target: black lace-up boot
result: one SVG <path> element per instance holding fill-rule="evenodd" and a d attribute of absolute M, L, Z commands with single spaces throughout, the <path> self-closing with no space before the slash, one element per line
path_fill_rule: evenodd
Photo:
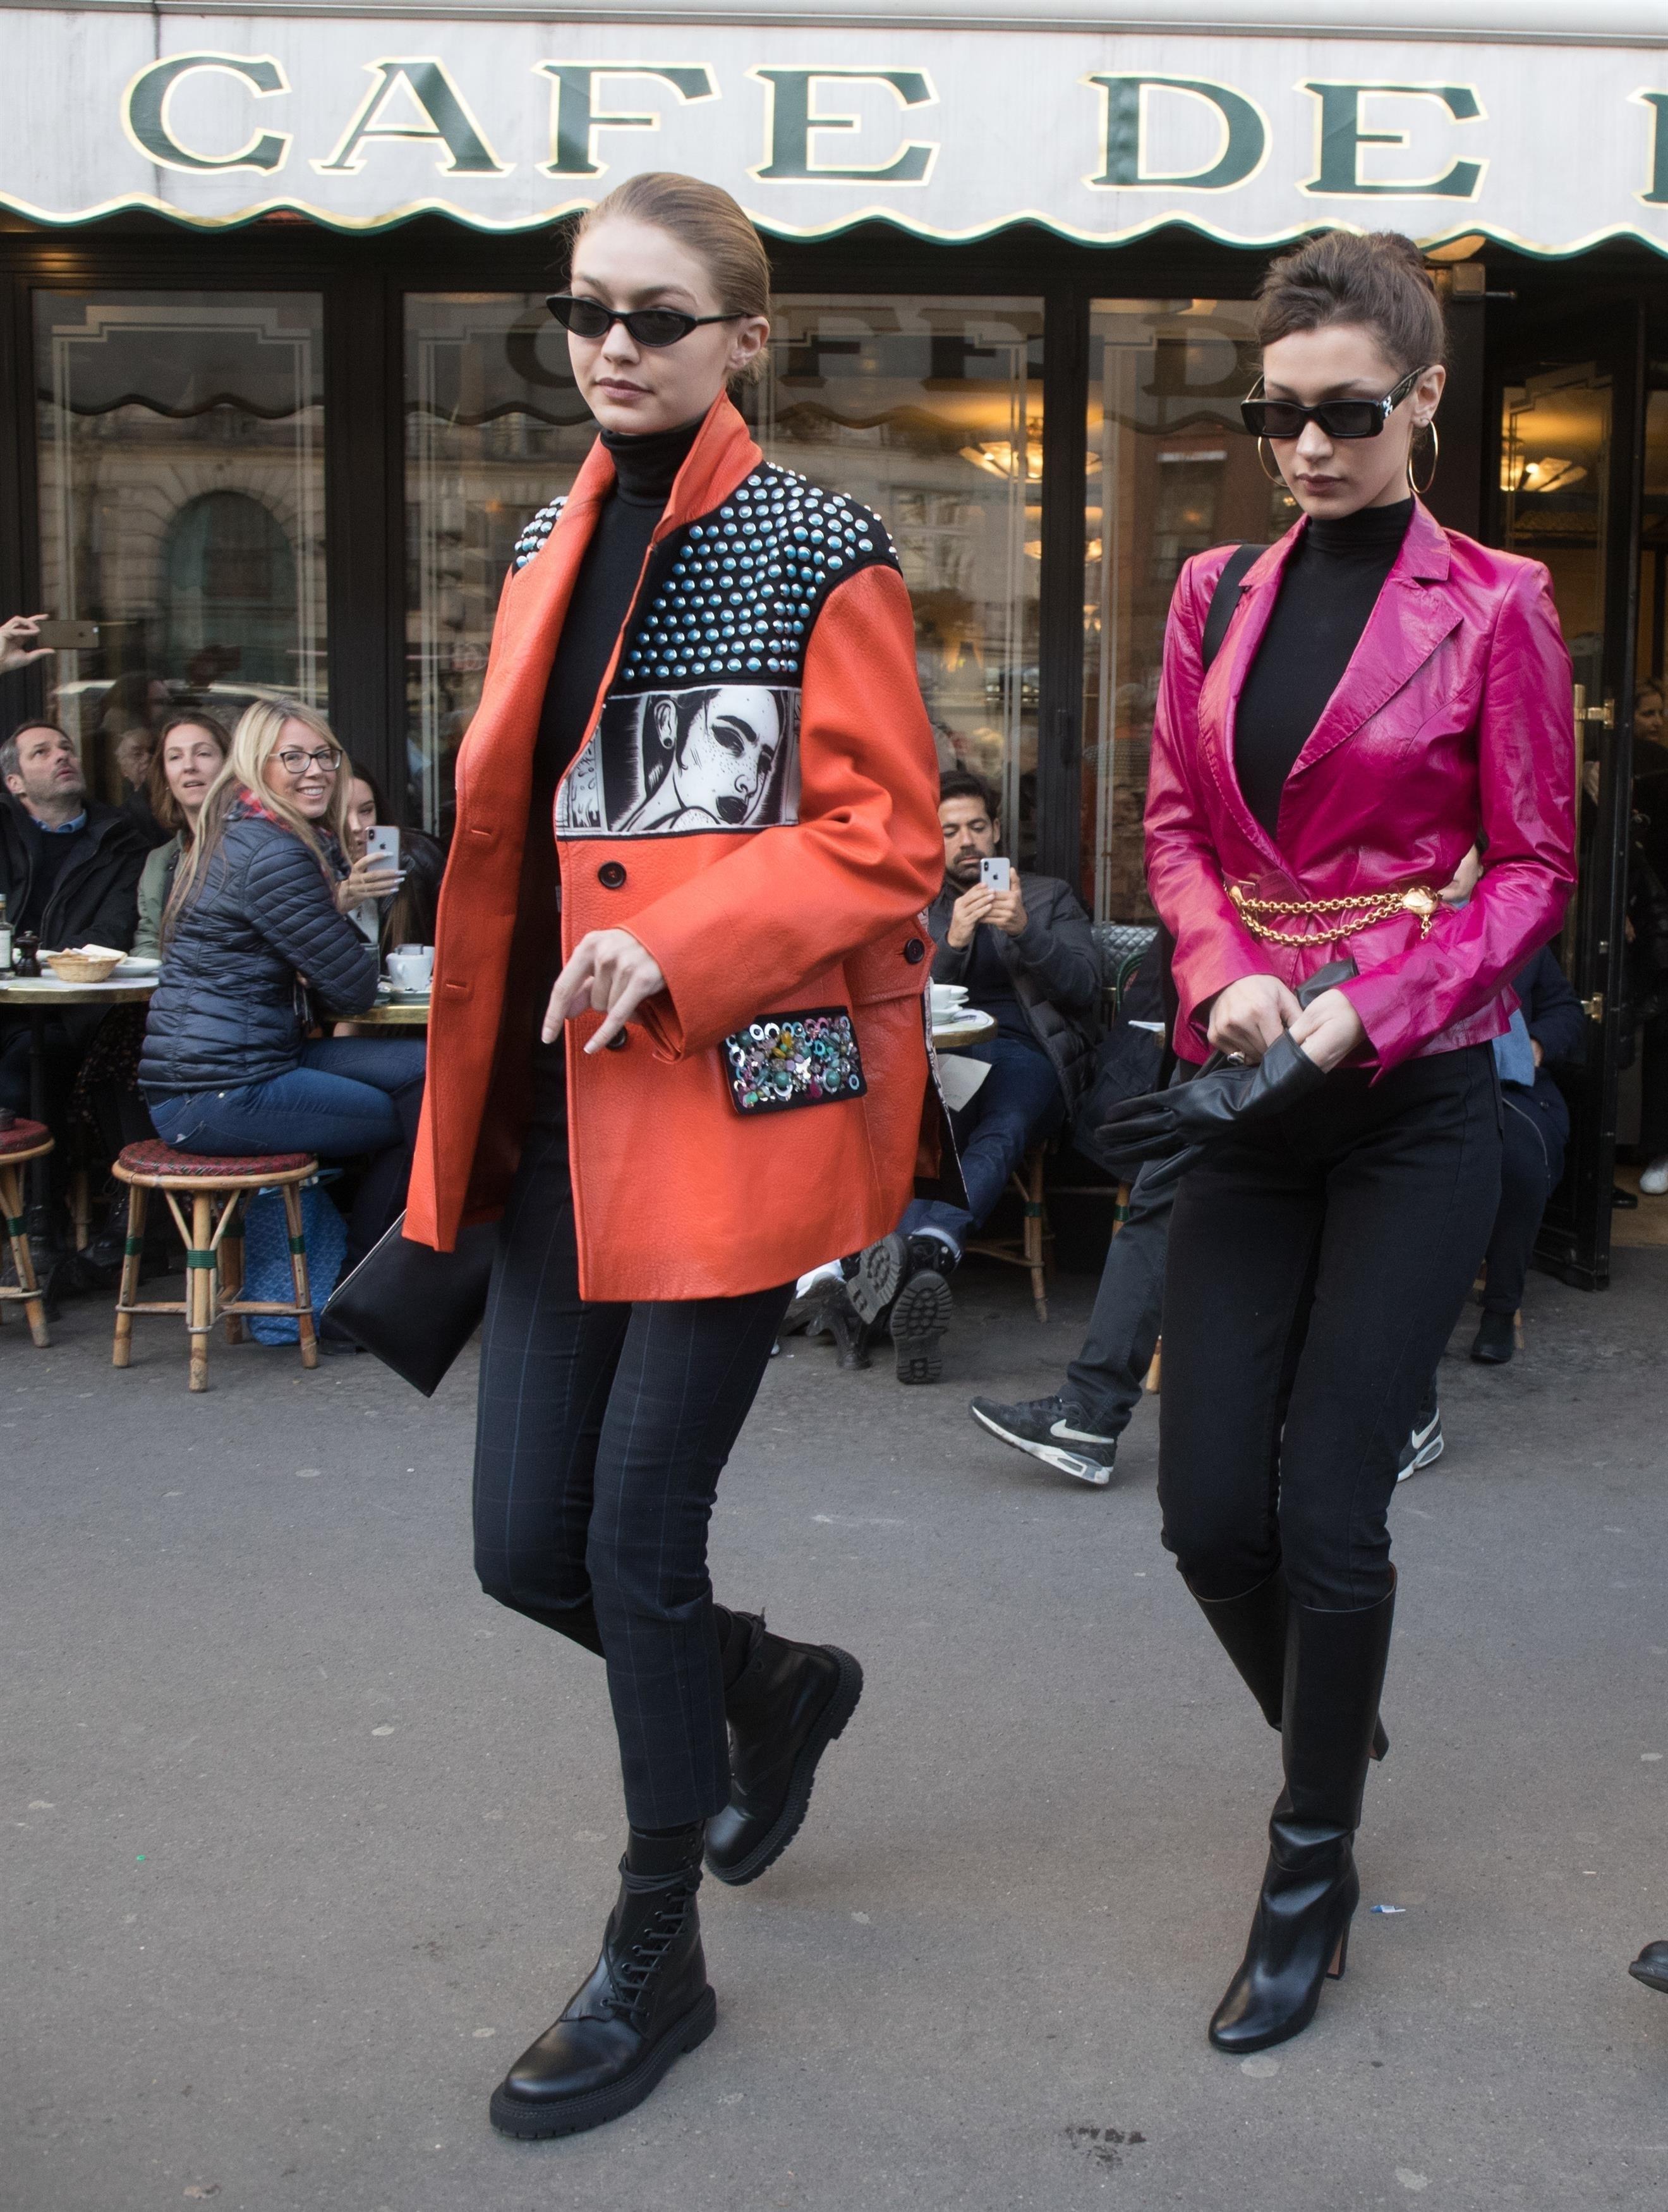
<path fill-rule="evenodd" d="M 862 1694 L 863 1672 L 854 1657 L 836 1647 L 794 1643 L 770 1633 L 761 1618 L 737 1614 L 733 1632 L 749 1637 L 746 1657 L 724 1695 L 731 1741 L 731 1791 L 728 1805 L 707 1824 L 706 1865 L 716 1878 L 735 1887 L 752 1881 L 778 1858 L 797 1834 L 807 1810 L 818 1762 L 829 1744 L 842 1733 Z"/>
<path fill-rule="evenodd" d="M 492 2097 L 489 2117 L 499 2130 L 519 2137 L 540 2138 L 580 2132 L 622 2116 L 646 2098 L 677 2057 L 703 2042 L 716 2023 L 716 2000 L 707 1979 L 695 1896 L 701 1880 L 701 1826 L 696 1826 L 670 1837 L 631 1835 L 621 1866 L 621 1887 L 596 1966 L 552 2026 L 519 2057 Z"/>
<path fill-rule="evenodd" d="M 1289 2039 L 1310 2024 L 1325 1978 L 1343 1976 L 1350 1923 L 1361 1893 L 1352 1850 L 1388 1651 L 1394 1601 L 1394 1588 L 1378 1606 L 1358 1610 L 1334 1612 L 1290 1607 L 1283 1738 L 1286 1784 L 1270 1820 L 1271 1850 L 1246 1958 L 1211 2021 L 1210 2041 L 1220 2050 L 1241 2057 Z"/>
<path fill-rule="evenodd" d="M 1213 1631 L 1253 1694 L 1271 1728 L 1282 1729 L 1288 1636 L 1289 1595 L 1283 1569 L 1278 1568 L 1262 1583 L 1234 1599 L 1212 1601 L 1192 1592 Z M 1375 1719 L 1370 1756 L 1380 1761 L 1388 1752 L 1390 1743 L 1380 1717 Z"/>

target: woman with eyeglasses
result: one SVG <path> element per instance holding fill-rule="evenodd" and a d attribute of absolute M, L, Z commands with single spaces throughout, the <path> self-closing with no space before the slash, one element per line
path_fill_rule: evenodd
<path fill-rule="evenodd" d="M 764 1875 L 799 1832 L 821 1758 L 858 1704 L 862 1668 L 838 1646 L 792 1640 L 714 1600 L 706 1549 L 717 1483 L 762 1379 L 797 1275 L 884 1234 L 912 1194 L 928 1085 L 922 1008 L 931 950 L 919 918 L 942 874 L 935 751 L 917 684 L 911 604 L 885 528 L 868 510 L 764 461 L 729 393 L 759 369 L 768 333 L 769 268 L 757 233 L 727 193 L 685 176 L 643 174 L 610 194 L 576 228 L 567 289 L 549 301 L 599 434 L 572 490 L 530 524 L 504 591 L 482 702 L 458 759 L 458 821 L 437 925 L 430 1084 L 405 1235 L 447 1249 L 464 1219 L 500 1216 L 482 1353 L 474 1504 L 477 1575 L 490 1596 L 604 1662 L 621 1755 L 628 1828 L 620 1889 L 594 1969 L 494 2094 L 492 2123 L 522 2137 L 571 2134 L 630 2111 L 715 2022 L 694 1898 L 704 1870 L 734 1886 Z M 526 1724 L 560 1776 L 561 1671 L 527 1647 L 516 1687 Z"/>
<path fill-rule="evenodd" d="M 1217 2048 L 1244 2055 L 1295 2034 L 1312 2020 L 1325 1977 L 1341 1973 L 1359 1887 L 1352 1852 L 1370 1754 L 1387 1747 L 1377 1722 L 1397 1585 L 1386 1520 L 1401 1449 L 1486 1247 L 1500 1192 L 1500 1094 L 1490 1042 L 1510 1026 L 1510 976 L 1557 930 L 1574 877 L 1570 670 L 1544 568 L 1441 527 L 1414 491 L 1429 481 L 1443 379 L 1443 315 L 1416 247 L 1398 234 L 1330 234 L 1274 262 L 1259 294 L 1263 377 L 1242 412 L 1303 513 L 1290 532 L 1247 565 L 1226 546 L 1189 560 L 1177 583 L 1167 632 L 1146 818 L 1149 884 L 1175 945 L 1179 1054 L 1259 1064 L 1239 1118 L 1173 1109 L 1202 1150 L 1179 1185 L 1167 1269 L 1160 1487 L 1166 1547 L 1283 1746 L 1285 1783 L 1270 1823 L 1271 1852 L 1245 1957 L 1210 2024 Z M 1482 878 L 1463 905 L 1438 897 L 1474 844 L 1483 849 Z"/>
<path fill-rule="evenodd" d="M 344 1270 L 356 1263 L 395 1220 L 403 1200 L 424 1083 L 425 1047 L 406 1039 L 315 1039 L 309 1033 L 319 1018 L 347 1018 L 367 1011 L 376 997 L 379 956 L 349 919 L 355 907 L 379 893 L 379 874 L 366 861 L 349 867 L 343 852 L 348 789 L 343 756 L 325 719 L 300 702 L 260 702 L 246 709 L 233 733 L 230 752 L 200 804 L 192 839 L 179 856 L 161 926 L 162 964 L 148 1015 L 139 1077 L 158 1135 L 178 1150 L 218 1157 L 295 1152 L 333 1161 L 369 1156 L 351 1206 Z M 346 1344 L 326 1327 L 320 1340 Z"/>

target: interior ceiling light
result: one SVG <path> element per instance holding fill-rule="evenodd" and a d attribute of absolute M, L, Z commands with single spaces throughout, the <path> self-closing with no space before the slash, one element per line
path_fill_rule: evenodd
<path fill-rule="evenodd" d="M 1005 479 L 1011 479 L 1018 473 L 1015 447 L 1009 440 L 991 440 L 960 448 L 960 457 L 990 474 Z M 1042 474 L 1042 448 L 1040 440 L 1028 440 L 1024 450 L 1024 473 L 1027 482 L 1040 483 Z"/>
<path fill-rule="evenodd" d="M 1545 493 L 1567 488 L 1587 477 L 1587 468 L 1568 459 L 1550 456 L 1532 461 L 1519 463 L 1508 453 L 1502 469 L 1501 489 L 1519 493 Z"/>

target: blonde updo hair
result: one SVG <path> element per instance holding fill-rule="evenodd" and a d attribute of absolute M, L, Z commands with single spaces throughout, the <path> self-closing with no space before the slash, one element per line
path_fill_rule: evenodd
<path fill-rule="evenodd" d="M 624 180 L 592 208 L 573 220 L 568 240 L 568 264 L 586 232 L 612 218 L 631 221 L 661 228 L 700 258 L 707 270 L 722 313 L 740 317 L 769 317 L 771 273 L 766 249 L 755 226 L 737 201 L 719 186 L 678 173 L 646 172 Z M 762 349 L 737 380 L 752 382 L 763 374 L 765 356 Z"/>

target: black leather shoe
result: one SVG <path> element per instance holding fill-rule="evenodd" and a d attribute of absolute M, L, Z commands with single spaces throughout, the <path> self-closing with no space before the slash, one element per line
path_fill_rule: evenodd
<path fill-rule="evenodd" d="M 1213 1631 L 1260 1707 L 1270 1726 L 1279 1731 L 1283 1724 L 1289 1601 L 1283 1568 L 1277 1568 L 1264 1582 L 1234 1599 L 1210 1601 L 1192 1592 Z M 1375 1720 L 1369 1754 L 1375 1760 L 1382 1760 L 1391 1746 L 1380 1716 Z"/>
<path fill-rule="evenodd" d="M 1480 1364 L 1507 1364 L 1513 1358 L 1515 1348 L 1515 1327 L 1513 1316 L 1509 1313 L 1497 1313 L 1484 1310 L 1471 1350 L 1471 1358 Z"/>
<path fill-rule="evenodd" d="M 842 1733 L 861 1697 L 864 1677 L 856 1658 L 838 1648 L 791 1642 L 769 1632 L 761 1619 L 738 1615 L 752 1638 L 749 1657 L 725 1699 L 731 1738 L 731 1790 L 729 1803 L 706 1825 L 706 1865 L 715 1877 L 733 1887 L 753 1881 L 779 1857 L 803 1825 L 818 1762 L 829 1744 Z"/>
<path fill-rule="evenodd" d="M 1283 1735 L 1286 1784 L 1270 1820 L 1271 1851 L 1245 1959 L 1210 2023 L 1210 2041 L 1229 2055 L 1246 2056 L 1294 2037 L 1311 2023 L 1325 1979 L 1343 1976 L 1350 1929 L 1361 1892 L 1352 1849 L 1388 1651 L 1394 1589 L 1377 1607 L 1332 1613 L 1296 1606 L 1290 1607 Z"/>
<path fill-rule="evenodd" d="M 707 1979 L 695 1898 L 701 1878 L 701 1830 L 691 1829 L 678 1866 L 668 1873 L 635 1874 L 628 1857 L 621 1862 L 622 1885 L 596 1966 L 552 2026 L 519 2057 L 491 2098 L 490 2121 L 501 2131 L 522 2138 L 542 2138 L 580 2132 L 620 2117 L 644 2101 L 678 2057 L 694 2048 L 710 2034 L 716 2022 L 716 1998 Z"/>
<path fill-rule="evenodd" d="M 1656 1941 L 1647 1945 L 1636 1959 L 1629 1964 L 1629 1972 L 1633 1977 L 1646 1985 L 1659 1991 L 1668 1993 L 1668 1942 Z"/>

